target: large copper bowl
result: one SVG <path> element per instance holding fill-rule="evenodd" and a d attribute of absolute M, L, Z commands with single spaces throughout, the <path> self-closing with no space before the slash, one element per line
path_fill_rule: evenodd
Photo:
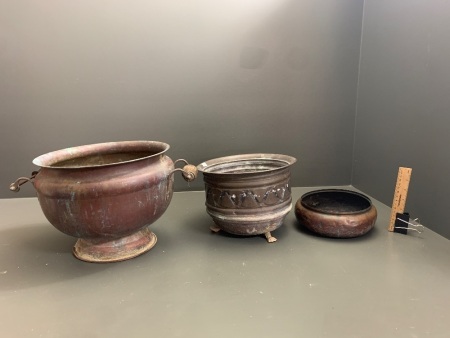
<path fill-rule="evenodd" d="M 237 235 L 257 235 L 264 234 L 269 242 L 273 242 L 277 240 L 270 233 L 281 226 L 285 217 L 292 207 L 290 179 L 290 166 L 296 162 L 295 158 L 290 156 L 277 154 L 244 154 L 217 158 L 204 162 L 197 166 L 198 170 L 202 172 L 205 184 L 206 198 L 206 210 L 216 224 L 210 229 L 216 231 L 220 230 Z"/>
<path fill-rule="evenodd" d="M 35 188 L 40 205 L 46 217 L 53 226 L 65 234 L 79 238 L 73 249 L 74 256 L 82 260 L 96 262 L 108 262 L 125 260 L 139 255 L 151 249 L 157 241 L 155 234 L 149 230 L 148 226 L 159 218 L 165 211 L 171 201 L 173 190 L 173 172 L 181 169 L 174 169 L 174 162 L 165 154 L 169 148 L 168 144 L 155 141 L 125 141 L 95 144 L 69 148 L 48 153 L 34 159 L 33 163 L 41 169 L 30 178 Z M 18 191 L 21 184 L 25 183 L 26 178 L 20 178 L 9 188 L 14 191 Z M 196 175 L 184 172 L 192 180 Z"/>

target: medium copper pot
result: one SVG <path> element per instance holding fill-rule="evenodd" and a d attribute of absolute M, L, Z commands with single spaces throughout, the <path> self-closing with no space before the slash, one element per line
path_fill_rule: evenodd
<path fill-rule="evenodd" d="M 281 226 L 286 215 L 292 209 L 290 179 L 290 166 L 295 163 L 296 159 L 290 156 L 277 154 L 244 154 L 217 158 L 204 162 L 197 166 L 198 170 L 202 172 L 205 184 L 207 213 L 211 216 L 215 224 L 210 230 L 217 231 L 221 230 L 236 235 L 257 235 L 264 234 L 269 242 L 273 242 L 277 240 L 270 233 Z"/>
<path fill-rule="evenodd" d="M 311 231 L 326 237 L 343 238 L 349 238 L 362 236 L 371 230 L 374 226 L 377 216 L 377 210 L 368 197 L 360 193 L 353 191 L 341 189 L 323 189 L 309 192 L 303 195 L 297 202 L 295 206 L 295 213 L 298 220 L 301 224 Z"/>
<path fill-rule="evenodd" d="M 195 166 L 187 165 L 182 169 L 175 169 L 172 160 L 165 154 L 170 147 L 167 143 L 152 141 L 125 141 L 95 144 L 69 148 L 48 153 L 34 159 L 33 163 L 41 168 L 29 178 L 20 178 L 9 187 L 14 191 L 19 191 L 21 185 L 28 181 L 32 181 L 37 193 L 38 200 L 45 216 L 54 227 L 66 234 L 79 238 L 73 249 L 74 255 L 81 260 L 93 262 L 110 262 L 124 260 L 135 257 L 151 249 L 155 244 L 157 239 L 155 234 L 149 230 L 148 226 L 159 218 L 166 210 L 171 200 L 173 192 L 173 173 L 179 170 L 183 172 L 183 177 L 189 181 L 196 177 L 197 172 Z"/>

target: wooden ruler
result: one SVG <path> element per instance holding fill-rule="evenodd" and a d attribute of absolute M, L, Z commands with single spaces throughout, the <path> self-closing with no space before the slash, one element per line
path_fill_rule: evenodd
<path fill-rule="evenodd" d="M 398 173 L 392 206 L 390 221 L 388 229 L 390 232 L 394 231 L 394 227 L 397 213 L 403 213 L 405 209 L 407 196 L 412 170 L 412 168 L 400 167 Z"/>

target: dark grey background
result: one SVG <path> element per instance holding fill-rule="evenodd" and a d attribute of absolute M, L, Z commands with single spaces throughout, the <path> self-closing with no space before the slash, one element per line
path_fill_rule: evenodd
<path fill-rule="evenodd" d="M 34 170 L 30 160 L 46 152 L 67 147 L 98 142 L 140 139 L 164 141 L 172 145 L 168 155 L 174 159 L 185 158 L 194 163 L 220 156 L 250 152 L 274 152 L 292 155 L 300 159 L 293 169 L 293 186 L 341 185 L 352 184 L 387 204 L 391 203 L 398 166 L 411 166 L 414 170 L 407 207 L 429 227 L 446 236 L 450 236 L 445 208 L 450 199 L 444 192 L 449 189 L 448 122 L 450 68 L 449 63 L 450 5 L 439 1 L 306 0 L 224 1 L 201 0 L 180 2 L 171 0 L 133 1 L 67 1 L 41 2 L 4 0 L 0 4 L 0 87 L 1 139 L 0 198 L 35 196 L 29 184 L 17 196 L 8 191 L 9 182 Z M 198 190 L 203 188 L 201 180 L 188 185 L 177 176 L 176 190 Z"/>
<path fill-rule="evenodd" d="M 289 154 L 300 159 L 293 174 L 295 185 L 349 184 L 350 180 L 363 1 L 291 1 L 287 0 L 177 1 L 158 0 L 146 1 L 57 1 L 45 4 L 37 2 L 2 1 L 0 22 L 2 26 L 1 85 L 2 122 L 1 126 L 2 184 L 1 197 L 30 196 L 34 194 L 30 185 L 19 195 L 12 195 L 7 189 L 10 181 L 34 170 L 30 160 L 41 154 L 66 147 L 98 142 L 137 139 L 164 141 L 172 145 L 168 155 L 174 159 L 185 158 L 196 164 L 215 157 L 250 152 L 272 152 Z M 201 179 L 189 186 L 178 178 L 176 189 L 203 189 Z"/>
<path fill-rule="evenodd" d="M 391 206 L 398 169 L 399 165 L 413 168 L 406 208 L 413 217 L 419 217 L 422 223 L 450 239 L 449 217 L 446 210 L 450 204 L 450 71 L 450 3 L 436 0 L 426 1 L 410 1 L 392 0 L 388 1 L 366 0 L 364 7 L 363 31 L 361 61 L 359 81 L 354 161 L 352 183 L 356 187 Z"/>

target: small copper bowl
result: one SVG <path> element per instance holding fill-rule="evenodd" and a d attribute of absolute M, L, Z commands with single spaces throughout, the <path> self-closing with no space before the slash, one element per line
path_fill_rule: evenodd
<path fill-rule="evenodd" d="M 312 191 L 303 195 L 297 202 L 295 206 L 295 214 L 300 224 L 304 226 L 311 231 L 326 237 L 343 238 L 349 238 L 362 236 L 371 230 L 375 223 L 377 216 L 377 211 L 368 197 L 357 192 L 339 189 L 327 189 Z"/>

